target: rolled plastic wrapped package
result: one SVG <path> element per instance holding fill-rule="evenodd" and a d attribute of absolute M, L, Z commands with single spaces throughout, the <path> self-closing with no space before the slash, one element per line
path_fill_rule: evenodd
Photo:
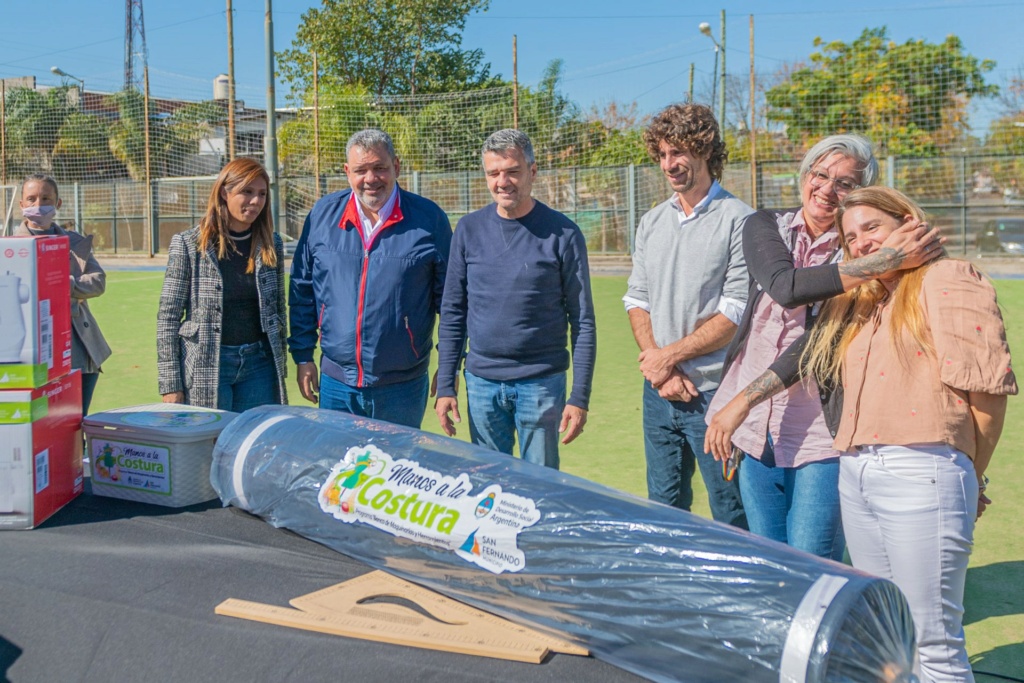
<path fill-rule="evenodd" d="M 786 681 L 816 683 L 847 681 L 913 681 L 914 627 L 905 599 L 892 583 L 676 509 L 452 439 L 386 423 L 316 408 L 266 406 L 242 413 L 219 435 L 210 479 L 225 505 L 234 505 L 370 565 L 514 621 L 571 638 L 604 661 L 657 681 Z"/>

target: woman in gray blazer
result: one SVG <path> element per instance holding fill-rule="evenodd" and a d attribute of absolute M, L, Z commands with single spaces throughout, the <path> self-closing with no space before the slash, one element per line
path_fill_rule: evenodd
<path fill-rule="evenodd" d="M 240 157 L 224 166 L 213 186 L 204 216 L 198 226 L 174 236 L 170 244 L 168 264 L 159 305 L 157 325 L 158 385 L 164 402 L 181 403 L 240 412 L 263 404 L 286 403 L 286 321 L 283 243 L 274 230 L 267 198 L 269 179 L 265 169 L 256 161 Z"/>

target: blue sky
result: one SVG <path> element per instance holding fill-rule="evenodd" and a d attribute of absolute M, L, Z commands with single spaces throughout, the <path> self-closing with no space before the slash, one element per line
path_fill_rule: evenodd
<path fill-rule="evenodd" d="M 787 64 L 802 60 L 812 51 L 812 38 L 851 41 L 866 27 L 887 26 L 893 40 L 923 39 L 938 43 L 950 32 L 959 35 L 969 53 L 998 62 L 988 81 L 1001 85 L 1024 65 L 1020 28 L 1024 25 L 1024 1 L 907 0 L 897 3 L 868 0 L 864 3 L 811 3 L 788 0 L 705 3 L 655 0 L 632 2 L 601 0 L 492 0 L 490 11 L 470 17 L 464 35 L 464 48 L 483 48 L 494 72 L 511 78 L 511 35 L 518 37 L 520 83 L 536 84 L 546 64 L 556 57 L 564 60 L 564 92 L 586 109 L 612 102 L 637 102 L 642 113 L 652 112 L 686 94 L 689 64 L 694 62 L 698 86 L 710 80 L 714 56 L 712 42 L 698 31 L 698 23 L 707 20 L 718 38 L 721 8 L 727 11 L 727 70 L 745 78 L 749 70 L 749 14 L 755 15 L 755 55 L 758 73 L 770 75 Z M 49 72 L 53 64 L 84 80 L 88 89 L 117 90 L 123 78 L 124 3 L 120 0 L 51 0 L 44 5 L 8 0 L 2 12 L 5 37 L 0 43 L 0 77 L 33 75 L 43 84 L 59 84 L 60 79 Z M 144 8 L 152 94 L 197 99 L 211 97 L 213 78 L 227 68 L 224 0 L 149 0 Z M 254 107 L 265 103 L 264 4 L 263 0 L 234 0 L 238 96 Z M 308 0 L 274 0 L 275 49 L 289 47 L 302 14 L 313 4 Z M 976 114 L 975 125 L 982 128 L 987 114 Z M 284 105 L 284 89 L 278 86 L 278 106 Z M 996 104 L 986 104 L 983 110 L 994 111 Z"/>

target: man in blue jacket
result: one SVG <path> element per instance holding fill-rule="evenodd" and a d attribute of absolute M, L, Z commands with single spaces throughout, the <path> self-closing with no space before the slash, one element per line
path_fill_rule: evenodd
<path fill-rule="evenodd" d="M 435 319 L 440 307 L 452 234 L 446 214 L 432 201 L 401 189 L 396 182 L 401 168 L 391 138 L 383 131 L 368 128 L 353 135 L 347 143 L 345 170 L 351 189 L 321 197 L 307 216 L 292 264 L 289 301 L 291 334 L 288 347 L 296 363 L 299 389 L 304 398 L 325 408 L 420 428 L 428 394 L 428 369 Z M 318 339 L 322 354 L 319 378 L 313 358 Z"/>
<path fill-rule="evenodd" d="M 465 371 L 471 439 L 475 443 L 510 455 L 517 435 L 523 460 L 558 469 L 558 443 L 568 444 L 580 434 L 586 421 L 596 352 L 596 334 L 585 237 L 570 219 L 534 199 L 530 193 L 538 170 L 529 138 L 519 130 L 507 129 L 492 134 L 483 146 L 482 161 L 493 203 L 460 219 L 454 236 L 439 329 L 438 399 L 434 407 L 443 430 L 451 437 L 460 418 L 456 397 L 456 378 L 467 336 L 469 345 Z M 567 401 L 566 374 L 571 358 L 566 344 L 571 341 L 573 380 Z"/>

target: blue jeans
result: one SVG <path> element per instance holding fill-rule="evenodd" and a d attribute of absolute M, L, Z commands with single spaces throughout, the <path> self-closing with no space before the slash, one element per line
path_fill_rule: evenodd
<path fill-rule="evenodd" d="M 693 501 L 692 477 L 698 465 L 708 493 L 710 507 L 714 520 L 747 529 L 747 524 L 737 480 L 728 481 L 724 478 L 721 464 L 703 450 L 706 429 L 705 418 L 707 407 L 714 395 L 714 391 L 704 392 L 689 402 L 669 401 L 660 397 L 651 383 L 645 380 L 643 394 L 643 421 L 648 493 L 650 499 L 689 511 Z"/>
<path fill-rule="evenodd" d="M 81 373 L 83 416 L 88 416 L 90 407 L 99 376 L 98 372 L 94 373 Z"/>
<path fill-rule="evenodd" d="M 278 383 L 272 353 L 267 340 L 239 346 L 221 346 L 219 361 L 218 408 L 222 410 L 241 412 L 261 405 L 278 404 Z"/>
<path fill-rule="evenodd" d="M 507 454 L 512 456 L 514 437 L 518 435 L 521 457 L 528 462 L 559 469 L 559 427 L 565 404 L 566 390 L 566 373 L 562 372 L 542 377 L 521 380 L 495 381 L 484 379 L 465 371 L 468 402 L 467 408 L 471 440 L 474 444 Z"/>
<path fill-rule="evenodd" d="M 420 429 L 426 407 L 429 384 L 427 374 L 405 382 L 359 388 L 348 385 L 321 372 L 320 384 L 319 407 Z"/>
<path fill-rule="evenodd" d="M 845 545 L 841 519 L 838 485 L 840 466 L 838 457 L 795 467 L 775 467 L 773 453 L 769 444 L 761 460 L 749 456 L 744 458 L 739 468 L 740 489 L 751 532 L 818 556 L 842 562 Z"/>

